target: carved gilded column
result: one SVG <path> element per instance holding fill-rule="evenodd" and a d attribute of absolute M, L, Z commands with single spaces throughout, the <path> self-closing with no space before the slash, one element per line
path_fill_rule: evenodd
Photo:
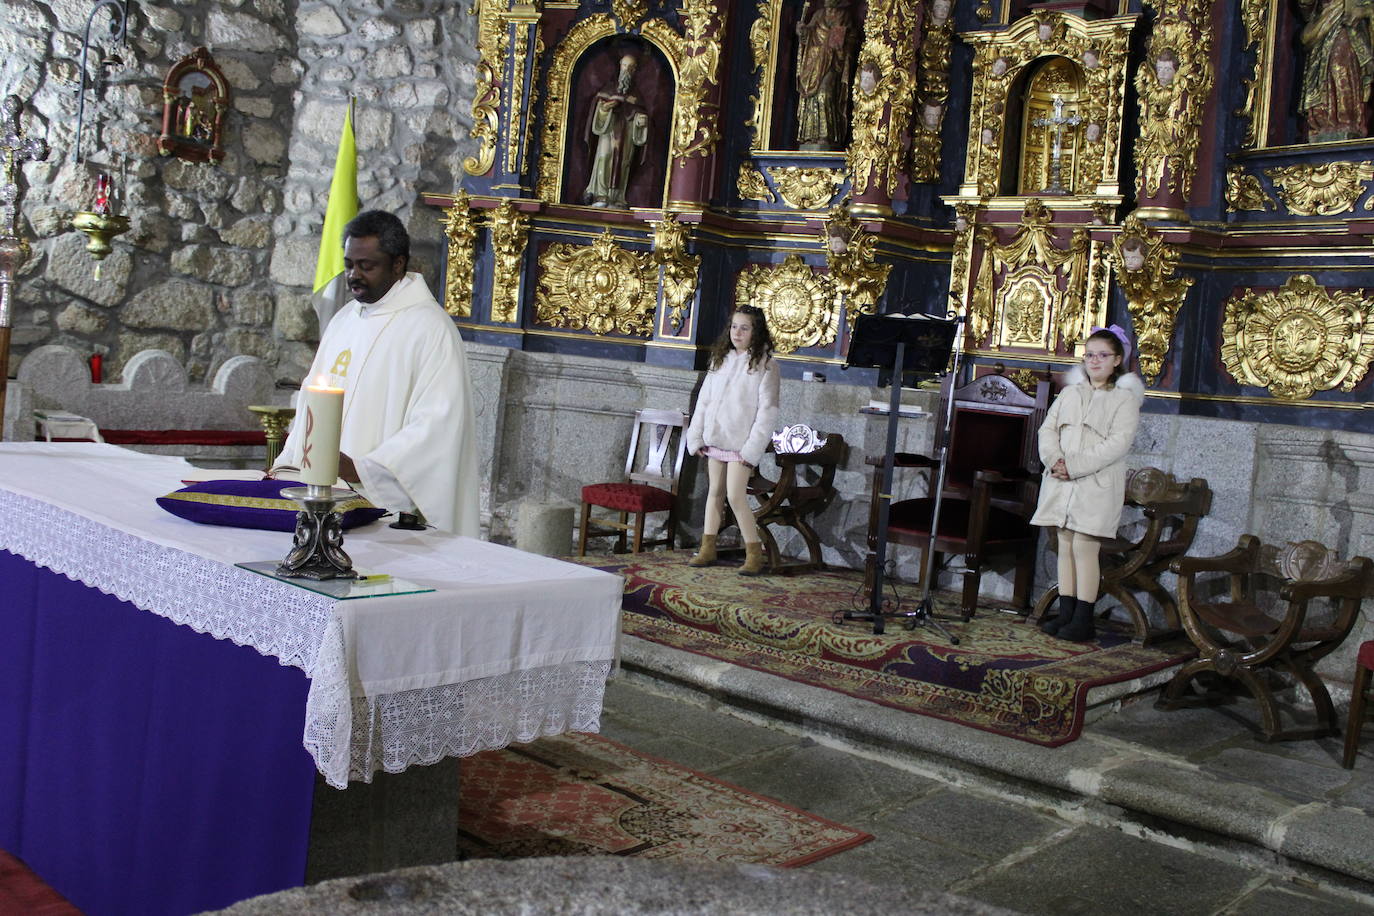
<path fill-rule="evenodd" d="M 691 312 L 697 288 L 701 256 L 687 253 L 686 247 L 690 232 L 688 226 L 680 222 L 675 214 L 668 213 L 662 221 L 652 223 L 654 228 L 653 261 L 660 269 L 661 309 L 658 332 L 661 337 L 684 337 L 684 327 Z"/>
<path fill-rule="evenodd" d="M 1210 4 L 1204 0 L 1167 0 L 1159 5 L 1159 14 L 1146 47 L 1145 57 L 1134 80 L 1140 101 L 1139 130 L 1136 147 L 1138 216 L 1183 221 L 1189 219 L 1186 209 L 1201 138 L 1202 112 L 1213 87 L 1214 75 L 1211 59 Z"/>
<path fill-rule="evenodd" d="M 710 196 L 711 164 L 719 138 L 720 87 L 719 72 L 725 24 L 718 4 L 711 0 L 684 0 L 682 8 L 686 32 L 674 110 L 674 125 L 670 140 L 669 175 L 666 209 L 698 210 Z"/>
<path fill-rule="evenodd" d="M 915 0 L 870 0 L 865 25 L 865 38 L 859 53 L 853 92 L 852 137 L 847 157 L 852 182 L 853 212 L 865 215 L 891 216 L 891 203 L 905 161 L 904 126 L 911 122 L 915 93 L 915 80 L 906 62 L 910 58 L 909 49 L 915 46 L 919 17 Z"/>
<path fill-rule="evenodd" d="M 1141 375 L 1151 384 L 1156 383 L 1162 371 L 1178 313 L 1194 279 L 1177 275 L 1178 251 L 1150 232 L 1134 213 L 1126 218 L 1109 256 L 1119 284 L 1126 298 L 1136 339 Z"/>
<path fill-rule="evenodd" d="M 448 242 L 446 264 L 444 306 L 447 312 L 455 317 L 470 318 L 472 314 L 472 302 L 474 287 L 474 253 L 477 234 L 476 216 L 470 208 L 470 199 L 465 191 L 459 190 L 451 207 L 446 209 L 443 224 Z"/>
<path fill-rule="evenodd" d="M 515 324 L 519 322 L 519 308 L 522 271 L 529 226 L 529 217 L 518 211 L 513 202 L 507 198 L 494 210 L 490 218 L 490 233 L 494 259 L 490 317 L 492 323 Z"/>

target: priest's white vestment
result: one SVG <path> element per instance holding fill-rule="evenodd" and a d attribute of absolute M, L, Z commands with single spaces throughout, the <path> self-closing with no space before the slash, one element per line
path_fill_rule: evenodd
<path fill-rule="evenodd" d="M 375 504 L 398 511 L 419 510 L 428 522 L 441 529 L 472 537 L 479 535 L 477 458 L 472 393 L 463 342 L 450 317 L 436 301 L 419 273 L 410 272 L 374 304 L 350 300 L 326 327 L 305 384 L 316 384 L 317 378 L 344 391 L 340 450 L 354 460 L 364 492 Z M 276 464 L 299 467 L 304 433 L 300 422 L 294 424 Z"/>

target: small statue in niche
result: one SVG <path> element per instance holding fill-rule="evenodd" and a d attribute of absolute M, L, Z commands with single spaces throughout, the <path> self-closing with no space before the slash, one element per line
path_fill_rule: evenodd
<path fill-rule="evenodd" d="M 1374 15 L 1374 3 L 1369 0 L 1300 0 L 1299 5 L 1308 21 L 1300 34 L 1300 42 L 1306 50 L 1299 107 L 1305 118 L 1309 140 L 1314 142 L 1362 138 L 1368 135 L 1369 119 L 1367 104 L 1374 75 L 1374 32 L 1370 29 Z"/>
<path fill-rule="evenodd" d="M 158 144 L 159 153 L 192 161 L 217 162 L 223 159 L 223 123 L 230 106 L 230 89 L 227 81 L 211 57 L 207 49 L 202 47 L 176 62 L 169 70 L 163 84 L 163 118 Z"/>
<path fill-rule="evenodd" d="M 618 76 L 614 85 L 607 84 L 596 94 L 587 120 L 584 138 L 589 146 L 594 146 L 589 180 L 583 195 L 583 201 L 600 208 L 627 208 L 626 193 L 633 169 L 642 162 L 649 133 L 649 116 L 633 89 L 633 78 L 637 68 L 637 58 L 627 53 L 620 58 Z"/>
<path fill-rule="evenodd" d="M 848 0 L 812 0 L 797 27 L 798 43 L 796 84 L 799 94 L 797 140 L 801 150 L 838 150 L 844 141 L 848 118 L 848 92 L 852 77 L 855 40 Z"/>

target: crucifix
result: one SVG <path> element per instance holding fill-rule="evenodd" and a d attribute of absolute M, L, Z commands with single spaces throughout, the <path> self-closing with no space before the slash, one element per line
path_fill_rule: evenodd
<path fill-rule="evenodd" d="M 1050 168 L 1050 182 L 1043 192 L 1053 194 L 1063 194 L 1068 192 L 1062 185 L 1062 158 L 1064 127 L 1075 126 L 1083 120 L 1078 114 L 1064 116 L 1064 99 L 1056 93 L 1053 97 L 1053 116 L 1036 118 L 1031 123 L 1038 127 L 1053 127 L 1053 133 Z"/>
<path fill-rule="evenodd" d="M 8 362 L 11 331 L 11 301 L 14 279 L 30 253 L 28 241 L 19 234 L 20 192 L 20 167 L 24 162 L 45 160 L 48 154 L 47 142 L 39 138 L 26 139 L 19 121 L 24 105 L 17 96 L 12 95 L 5 98 L 0 108 L 0 439 L 3 439 L 3 423 L 8 374 Z"/>

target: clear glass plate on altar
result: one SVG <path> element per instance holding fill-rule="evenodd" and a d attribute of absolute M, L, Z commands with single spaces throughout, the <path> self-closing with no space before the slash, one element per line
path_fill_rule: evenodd
<path fill-rule="evenodd" d="M 235 566 L 297 587 L 340 600 L 348 600 L 385 597 L 433 592 L 434 588 L 421 586 L 408 580 L 382 575 L 361 576 L 355 579 L 344 579 L 316 580 L 304 578 L 279 576 L 276 571 L 281 561 L 255 561 L 235 564 Z"/>

